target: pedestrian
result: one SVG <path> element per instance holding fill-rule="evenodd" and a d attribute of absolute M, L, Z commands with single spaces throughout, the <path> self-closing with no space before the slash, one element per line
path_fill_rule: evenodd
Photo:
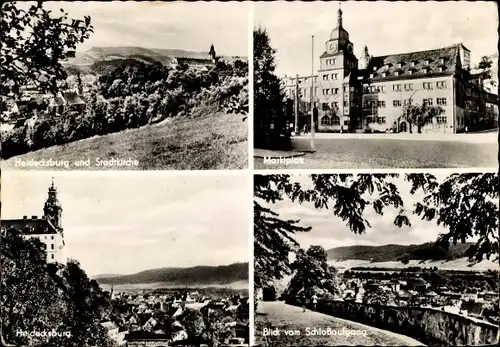
<path fill-rule="evenodd" d="M 316 295 L 314 293 L 313 296 L 311 298 L 313 310 L 314 312 L 316 309 L 317 301 L 318 299 Z"/>
<path fill-rule="evenodd" d="M 468 126 L 466 126 L 465 129 L 465 133 L 468 133 Z"/>

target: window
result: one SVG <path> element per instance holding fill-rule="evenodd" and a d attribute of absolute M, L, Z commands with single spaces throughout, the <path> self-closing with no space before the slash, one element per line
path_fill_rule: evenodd
<path fill-rule="evenodd" d="M 328 75 L 323 75 L 323 79 L 324 81 L 328 80 Z"/>
<path fill-rule="evenodd" d="M 388 76 L 388 72 L 383 72 L 382 75 L 383 77 L 387 77 Z"/>
<path fill-rule="evenodd" d="M 425 65 L 429 65 L 430 63 L 430 59 L 425 59 L 424 62 Z"/>
<path fill-rule="evenodd" d="M 445 58 L 440 58 L 439 62 L 440 64 L 444 64 L 445 62 Z"/>
<path fill-rule="evenodd" d="M 334 125 L 340 125 L 340 118 L 337 116 L 333 116 L 332 119 L 331 124 Z"/>
<path fill-rule="evenodd" d="M 327 89 L 323 89 L 323 95 L 329 95 L 329 91 L 331 90 Z"/>
<path fill-rule="evenodd" d="M 377 117 L 377 123 L 381 124 L 385 124 L 386 122 L 386 117 Z"/>
<path fill-rule="evenodd" d="M 51 236 L 51 240 L 54 240 L 54 236 Z"/>
<path fill-rule="evenodd" d="M 326 116 L 323 116 L 321 119 L 321 125 L 330 125 L 331 123 L 330 117 Z"/>
<path fill-rule="evenodd" d="M 398 76 L 400 76 L 401 72 L 399 71 L 395 71 L 395 75 Z"/>
<path fill-rule="evenodd" d="M 374 73 L 370 73 L 370 78 L 374 78 Z"/>
<path fill-rule="evenodd" d="M 345 106 L 343 107 L 348 107 L 348 102 L 346 101 L 344 101 L 343 105 Z"/>
<path fill-rule="evenodd" d="M 437 98 L 436 101 L 437 101 L 437 105 L 439 105 L 446 106 L 447 104 L 447 99 L 445 98 Z"/>
<path fill-rule="evenodd" d="M 411 61 L 410 63 L 410 67 L 413 67 L 411 68 L 415 67 L 415 61 Z"/>
<path fill-rule="evenodd" d="M 51 250 L 54 250 L 54 244 L 51 244 Z"/>
<path fill-rule="evenodd" d="M 51 258 L 53 261 L 54 258 L 54 254 L 51 254 Z"/>
<path fill-rule="evenodd" d="M 378 106 L 380 108 L 385 108 L 386 106 L 386 102 L 384 101 L 378 101 L 377 107 Z"/>
<path fill-rule="evenodd" d="M 333 75 L 332 73 L 332 79 L 337 80 L 338 80 L 338 73 L 334 73 Z"/>
<path fill-rule="evenodd" d="M 396 91 L 401 91 L 401 84 L 397 84 L 393 85 L 393 90 Z"/>
<path fill-rule="evenodd" d="M 334 90 L 335 94 L 339 94 L 339 88 L 335 88 Z"/>
<path fill-rule="evenodd" d="M 344 85 L 343 87 L 343 91 L 344 93 L 347 92 L 347 88 L 348 90 L 347 86 Z"/>
<path fill-rule="evenodd" d="M 393 100 L 393 106 L 396 107 L 400 107 L 401 105 L 401 100 Z"/>
<path fill-rule="evenodd" d="M 431 98 L 426 98 L 428 99 L 423 99 L 423 104 L 428 106 L 432 106 L 433 104 L 433 99 Z"/>
<path fill-rule="evenodd" d="M 377 66 L 373 66 L 373 71 L 376 71 L 377 70 Z"/>
<path fill-rule="evenodd" d="M 380 92 L 385 93 L 385 86 L 380 86 Z"/>
<path fill-rule="evenodd" d="M 409 91 L 413 90 L 413 84 L 411 83 L 407 84 L 404 84 L 404 87 L 405 91 Z"/>
<path fill-rule="evenodd" d="M 429 73 L 430 71 L 430 67 L 424 67 L 423 70 L 424 73 Z"/>
<path fill-rule="evenodd" d="M 327 103 L 322 103 L 322 110 L 325 111 L 329 109 L 329 104 Z"/>
<path fill-rule="evenodd" d="M 397 64 L 397 68 L 402 68 L 403 64 L 404 63 L 400 62 Z"/>
<path fill-rule="evenodd" d="M 446 81 L 440 81 L 436 82 L 436 84 L 437 88 L 442 89 L 447 88 Z"/>
<path fill-rule="evenodd" d="M 404 99 L 403 104 L 405 105 L 409 105 L 410 104 L 410 100 L 408 99 Z"/>
<path fill-rule="evenodd" d="M 413 70 L 411 68 L 408 72 L 409 75 L 412 75 L 413 74 Z"/>
<path fill-rule="evenodd" d="M 338 108 L 338 102 L 333 102 L 332 105 L 334 108 Z"/>
<path fill-rule="evenodd" d="M 432 83 L 430 82 L 423 82 L 423 88 L 429 90 L 433 89 L 432 88 Z"/>
<path fill-rule="evenodd" d="M 440 116 L 436 117 L 437 119 L 437 123 L 440 124 L 446 124 L 447 122 L 447 117 L 445 116 Z"/>
<path fill-rule="evenodd" d="M 441 66 L 438 68 L 439 72 L 443 72 L 447 69 L 446 68 L 445 66 Z"/>

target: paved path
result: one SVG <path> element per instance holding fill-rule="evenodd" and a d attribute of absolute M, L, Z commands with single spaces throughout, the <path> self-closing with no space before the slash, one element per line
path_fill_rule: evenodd
<path fill-rule="evenodd" d="M 425 140 L 419 140 L 414 137 L 406 139 L 400 138 L 394 138 L 384 134 L 368 134 L 368 138 L 363 134 L 351 134 L 346 137 L 339 134 L 324 134 L 331 137 L 315 138 L 316 153 L 307 153 L 295 162 L 287 163 L 264 163 L 264 159 L 254 158 L 255 168 L 260 169 L 339 169 L 422 168 L 498 168 L 498 144 L 489 140 L 484 143 L 461 141 L 443 141 L 425 137 Z M 294 137 L 292 141 L 294 151 L 298 152 L 310 149 L 310 139 L 306 137 Z M 476 137 L 483 136 L 487 137 L 491 134 L 470 134 Z M 388 136 L 378 139 L 372 138 L 373 135 Z"/>
<path fill-rule="evenodd" d="M 288 305 L 280 301 L 275 302 L 260 302 L 255 319 L 255 344 L 266 347 L 277 346 L 317 346 L 324 345 L 333 346 L 337 345 L 386 346 L 425 346 L 418 341 L 409 337 L 358 323 L 331 316 L 308 310 L 304 313 L 302 308 Z M 330 331 L 337 331 L 336 335 L 307 335 L 311 329 L 326 331 L 329 327 Z M 264 328 L 273 328 L 280 332 L 279 336 L 263 336 Z M 286 335 L 284 331 L 291 331 L 301 332 L 300 334 Z"/>

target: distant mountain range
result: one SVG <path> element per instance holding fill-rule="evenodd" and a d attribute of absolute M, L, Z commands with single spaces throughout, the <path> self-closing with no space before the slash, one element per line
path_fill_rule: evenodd
<path fill-rule="evenodd" d="M 68 59 L 64 64 L 70 71 L 74 70 L 78 70 L 85 73 L 100 72 L 109 68 L 115 67 L 121 64 L 128 64 L 136 62 L 141 62 L 147 64 L 158 62 L 164 65 L 168 65 L 175 57 L 194 58 L 207 59 L 209 55 L 208 51 L 190 51 L 175 49 L 158 49 L 138 47 L 94 47 L 84 52 L 77 52 L 75 58 Z M 235 58 L 233 57 L 223 57 L 226 58 Z"/>
<path fill-rule="evenodd" d="M 437 246 L 432 242 L 416 245 L 398 245 L 392 244 L 380 246 L 362 246 L 360 245 L 334 248 L 327 251 L 328 260 L 363 260 L 375 262 L 401 261 L 406 260 L 450 260 L 465 257 L 465 253 L 472 243 L 460 243 L 456 245 L 450 245 L 448 250 Z"/>
<path fill-rule="evenodd" d="M 93 277 L 101 284 L 117 285 L 126 284 L 142 284 L 163 283 L 167 286 L 177 285 L 188 286 L 198 286 L 202 285 L 209 286 L 215 286 L 228 285 L 235 282 L 248 281 L 248 263 L 236 263 L 231 265 L 221 266 L 200 266 L 185 268 L 166 268 L 152 269 L 129 275 L 98 275 Z"/>

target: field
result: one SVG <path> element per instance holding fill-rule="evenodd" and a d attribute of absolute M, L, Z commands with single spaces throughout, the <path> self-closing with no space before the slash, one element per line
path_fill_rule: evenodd
<path fill-rule="evenodd" d="M 477 264 L 473 265 L 465 258 L 460 258 L 448 261 L 440 260 L 430 260 L 426 261 L 412 260 L 407 264 L 402 264 L 404 263 L 396 261 L 380 262 L 372 262 L 364 260 L 346 260 L 342 261 L 334 260 L 328 261 L 328 264 L 339 269 L 349 269 L 353 267 L 362 267 L 394 269 L 402 269 L 410 267 L 432 268 L 436 267 L 441 270 L 479 271 L 486 271 L 489 269 L 494 270 L 498 270 L 498 263 L 484 260 Z"/>
<path fill-rule="evenodd" d="M 152 170 L 162 169 L 181 170 L 227 169 L 242 169 L 248 166 L 248 121 L 243 121 L 240 115 L 217 113 L 194 118 L 174 120 L 169 120 L 156 124 L 102 136 L 98 136 L 62 145 L 50 147 L 11 158 L 2 163 L 2 169 L 15 168 L 15 159 L 28 160 L 66 160 L 70 162 L 71 169 L 82 169 L 71 164 L 76 160 L 86 160 L 90 158 L 91 166 L 82 168 L 88 170 L 104 170 L 102 166 L 93 165 L 96 158 L 107 160 L 113 158 L 126 159 L 130 158 L 138 161 L 139 165 L 135 167 L 127 167 L 123 169 Z M 60 169 L 58 166 L 50 169 Z"/>

